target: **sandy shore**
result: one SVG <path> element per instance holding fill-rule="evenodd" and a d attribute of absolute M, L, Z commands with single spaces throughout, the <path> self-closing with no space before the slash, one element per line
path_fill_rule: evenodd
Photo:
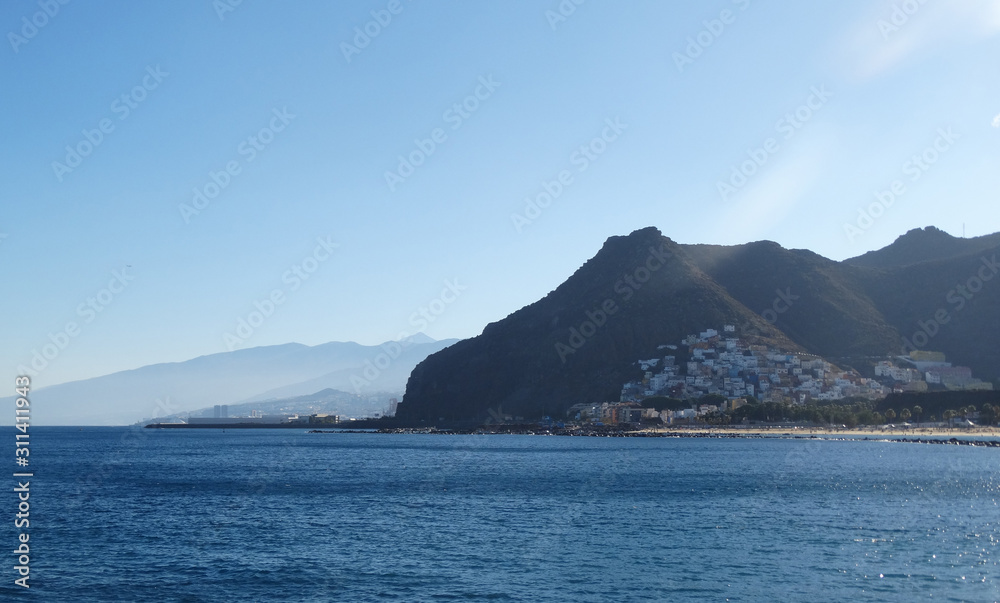
<path fill-rule="evenodd" d="M 970 437 L 979 438 L 1000 437 L 1000 427 L 947 428 L 934 427 L 920 428 L 914 427 L 889 429 L 861 427 L 839 429 L 815 427 L 750 427 L 732 426 L 718 427 L 696 426 L 676 426 L 645 430 L 651 433 L 669 434 L 674 433 L 687 434 L 746 435 L 797 436 L 852 437 L 931 437 L 935 438 Z"/>

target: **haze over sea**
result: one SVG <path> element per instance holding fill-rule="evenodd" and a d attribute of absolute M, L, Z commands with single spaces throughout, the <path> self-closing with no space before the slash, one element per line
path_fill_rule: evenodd
<path fill-rule="evenodd" d="M 997 601 L 1000 478 L 995 449 L 867 441 L 322 434 L 285 430 L 154 430 L 52 427 L 35 429 L 32 440 L 31 526 L 32 594 L 45 601 L 363 601 L 484 600 L 565 601 L 873 601 L 896 600 Z M 13 542 L 11 522 L 4 522 L 4 541 Z M 0 589 L 4 597 L 16 591 L 10 579 Z"/>

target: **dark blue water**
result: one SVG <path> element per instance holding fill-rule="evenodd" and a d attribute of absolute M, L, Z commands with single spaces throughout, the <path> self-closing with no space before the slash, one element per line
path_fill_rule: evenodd
<path fill-rule="evenodd" d="M 855 441 L 663 439 L 343 434 L 311 434 L 295 431 L 141 431 L 107 428 L 36 428 L 32 434 L 31 530 L 31 598 L 46 601 L 605 601 L 997 601 L 1000 532 L 1000 449 Z M 1 536 L 5 552 L 15 548 L 14 495 L 8 494 Z M 8 555 L 0 598 L 25 594 L 13 586 L 13 555 Z"/>

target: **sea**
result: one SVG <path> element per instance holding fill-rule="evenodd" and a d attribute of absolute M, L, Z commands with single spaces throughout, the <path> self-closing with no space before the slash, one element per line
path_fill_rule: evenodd
<path fill-rule="evenodd" d="M 30 470 L 30 527 L 15 529 L 18 478 L 8 477 L 0 536 L 6 556 L 0 599 L 12 601 L 529 601 L 533 602 L 684 601 L 997 601 L 1000 597 L 1000 449 L 866 440 L 561 437 L 557 436 L 312 433 L 302 430 L 167 430 L 31 427 L 29 467 L 14 468 L 14 430 L 3 430 L 12 472 Z M 30 589 L 16 585 L 18 533 L 29 534 Z"/>

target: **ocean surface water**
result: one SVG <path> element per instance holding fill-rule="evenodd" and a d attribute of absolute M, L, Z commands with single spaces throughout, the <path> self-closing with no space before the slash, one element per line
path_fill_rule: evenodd
<path fill-rule="evenodd" d="M 1000 597 L 1000 453 L 999 449 L 890 442 L 783 439 L 708 439 L 344 434 L 314 434 L 296 430 L 158 430 L 32 427 L 30 503 L 31 589 L 14 586 L 17 541 L 15 479 L 8 477 L 7 516 L 0 531 L 8 555 L 0 599 L 51 601 L 597 601 L 997 601 Z M 14 431 L 6 428 L 8 446 L 13 468 Z"/>

